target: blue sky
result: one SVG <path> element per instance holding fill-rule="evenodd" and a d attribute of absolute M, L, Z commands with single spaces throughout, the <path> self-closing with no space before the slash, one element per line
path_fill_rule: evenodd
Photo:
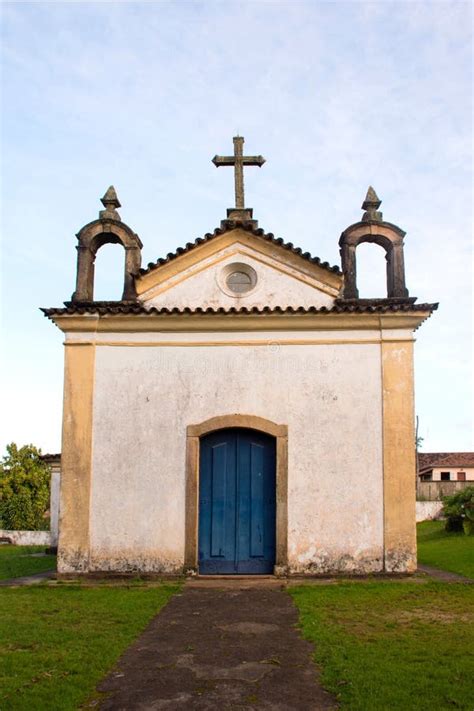
<path fill-rule="evenodd" d="M 2 326 L 3 419 L 0 444 L 33 442 L 45 451 L 59 451 L 62 401 L 62 334 L 39 313 L 38 306 L 59 306 L 74 290 L 76 258 L 75 233 L 98 214 L 102 193 L 113 182 L 122 203 L 121 217 L 142 237 L 144 264 L 217 227 L 233 200 L 232 170 L 215 168 L 210 161 L 215 153 L 230 153 L 234 134 L 245 135 L 247 152 L 264 154 L 266 166 L 246 170 L 246 197 L 262 227 L 333 264 L 339 263 L 338 238 L 344 228 L 361 218 L 360 206 L 370 183 L 383 201 L 384 218 L 406 229 L 405 256 L 408 289 L 421 301 L 440 301 L 440 308 L 416 334 L 416 408 L 426 451 L 472 450 L 472 4 L 467 2 L 230 2 L 2 3 Z M 357 254 L 362 296 L 384 296 L 384 257 L 377 245 L 362 245 Z M 96 298 L 119 298 L 123 255 L 111 245 L 98 254 Z"/>

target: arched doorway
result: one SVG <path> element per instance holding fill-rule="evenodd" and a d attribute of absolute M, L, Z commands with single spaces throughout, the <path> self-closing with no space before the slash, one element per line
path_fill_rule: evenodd
<path fill-rule="evenodd" d="M 263 417 L 247 414 L 235 413 L 212 417 L 199 423 L 188 425 L 186 429 L 186 484 L 185 529 L 184 572 L 188 574 L 197 573 L 199 569 L 199 554 L 198 547 L 200 472 L 200 446 L 206 435 L 228 429 L 244 429 L 267 435 L 275 439 L 276 451 L 276 547 L 274 575 L 283 575 L 287 574 L 288 558 L 288 425 L 278 424 Z"/>
<path fill-rule="evenodd" d="M 273 574 L 276 556 L 276 437 L 255 430 L 242 428 L 220 429 L 200 438 L 199 520 L 198 543 L 198 566 L 200 574 Z"/>

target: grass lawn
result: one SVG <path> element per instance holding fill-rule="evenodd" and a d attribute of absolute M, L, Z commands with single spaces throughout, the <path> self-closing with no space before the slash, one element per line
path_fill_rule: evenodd
<path fill-rule="evenodd" d="M 26 546 L 0 545 L 0 546 L 0 580 L 11 578 L 19 577 L 54 569 L 56 568 L 56 556 L 52 555 L 48 555 L 43 557 L 31 557 L 31 554 L 45 552 L 45 546 Z"/>
<path fill-rule="evenodd" d="M 93 694 L 96 685 L 125 649 L 145 627 L 149 621 L 178 589 L 178 585 L 111 587 L 86 588 L 79 585 L 59 585 L 55 587 L 42 585 L 26 588 L 0 588 L 0 710 L 42 711 L 75 710 Z"/>
<path fill-rule="evenodd" d="M 474 586 L 461 584 L 384 582 L 363 583 L 349 582 L 331 586 L 297 587 L 289 590 L 300 612 L 300 622 L 304 636 L 315 644 L 315 659 L 322 669 L 322 684 L 337 696 L 343 709 L 354 711 L 437 711 L 457 709 L 473 711 L 474 651 Z"/>
<path fill-rule="evenodd" d="M 467 536 L 462 533 L 447 533 L 444 529 L 444 521 L 425 521 L 417 525 L 418 551 L 418 562 L 469 577 L 474 579 L 474 536 Z"/>

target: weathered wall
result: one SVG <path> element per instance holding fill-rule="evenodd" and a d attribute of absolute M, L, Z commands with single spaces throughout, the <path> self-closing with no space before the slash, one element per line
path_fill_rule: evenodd
<path fill-rule="evenodd" d="M 65 354 L 63 423 L 62 436 L 59 537 L 58 548 L 58 571 L 65 573 L 85 572 L 89 570 L 90 539 L 89 535 L 90 519 L 90 491 L 92 460 L 92 428 L 95 362 L 95 346 L 91 344 L 73 345 L 66 343 Z M 113 421 L 112 398 L 110 398 L 109 418 Z"/>
<path fill-rule="evenodd" d="M 185 471 L 186 426 L 231 413 L 252 414 L 288 426 L 288 563 L 292 573 L 319 573 L 333 571 L 365 572 L 382 570 L 384 537 L 382 423 L 381 347 L 376 333 L 336 333 L 224 334 L 105 334 L 101 341 L 109 343 L 127 342 L 129 346 L 96 345 L 90 525 L 90 569 L 176 572 L 182 570 L 184 553 Z M 216 337 L 228 340 L 228 345 L 215 347 Z"/>
<path fill-rule="evenodd" d="M 422 482 L 418 481 L 417 486 L 417 499 L 421 501 L 440 501 L 446 496 L 451 496 L 460 491 L 474 484 L 468 480 L 464 482 L 456 481 L 434 481 L 436 482 L 428 481 Z"/>
<path fill-rule="evenodd" d="M 416 522 L 419 522 L 427 520 L 431 520 L 439 518 L 442 509 L 443 503 L 439 501 L 416 501 Z"/>
<path fill-rule="evenodd" d="M 52 545 L 51 536 L 51 531 L 23 531 L 0 529 L 0 538 L 7 538 L 15 545 L 27 545 L 48 546 Z"/>
<path fill-rule="evenodd" d="M 417 566 L 416 545 L 414 477 L 416 470 L 414 438 L 413 341 L 382 343 L 383 435 L 384 505 L 384 569 L 388 572 L 414 572 Z"/>
<path fill-rule="evenodd" d="M 51 542 L 51 546 L 57 546 L 58 542 L 59 528 L 60 491 L 60 470 L 56 467 L 52 468 L 50 484 L 50 520 Z"/>

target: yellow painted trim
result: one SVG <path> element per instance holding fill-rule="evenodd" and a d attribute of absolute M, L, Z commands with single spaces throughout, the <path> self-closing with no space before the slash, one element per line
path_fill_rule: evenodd
<path fill-rule="evenodd" d="M 61 464 L 60 517 L 58 555 L 58 573 L 88 572 L 90 543 L 89 536 L 93 433 L 93 407 L 95 360 L 95 345 L 89 344 L 84 348 L 65 348 L 64 398 Z"/>
<path fill-rule="evenodd" d="M 64 341 L 63 344 L 65 347 L 74 346 L 85 346 L 96 345 L 96 341 L 95 340 L 91 340 L 89 341 Z"/>
<path fill-rule="evenodd" d="M 231 231 L 215 237 L 211 240 L 195 247 L 188 253 L 180 255 L 168 263 L 163 264 L 153 271 L 139 277 L 136 281 L 137 294 L 140 295 L 157 285 L 171 278 L 237 242 L 241 243 L 254 251 L 269 255 L 274 259 L 293 266 L 299 271 L 305 272 L 309 275 L 316 275 L 319 281 L 338 290 L 342 283 L 342 276 L 329 271 L 304 259 L 290 251 L 238 228 Z M 281 260 L 277 257 L 281 254 Z"/>
<path fill-rule="evenodd" d="M 279 425 L 265 418 L 252 415 L 232 414 L 228 415 L 214 417 L 196 425 L 189 425 L 187 429 L 187 436 L 192 437 L 201 437 L 217 430 L 233 428 L 243 428 L 257 430 L 276 437 L 288 437 L 288 429 L 286 425 Z"/>
<path fill-rule="evenodd" d="M 387 572 L 413 572 L 417 566 L 416 555 L 415 494 L 416 480 L 414 406 L 413 342 L 391 343 L 384 342 L 381 346 L 382 364 L 383 418 L 383 477 L 384 499 L 384 567 Z"/>
<path fill-rule="evenodd" d="M 148 341 L 139 342 L 135 341 L 68 341 L 64 345 L 73 346 L 79 346 L 92 345 L 110 347 L 208 347 L 235 346 L 261 346 L 269 348 L 274 347 L 298 345 L 369 345 L 385 343 L 404 343 L 412 339 L 339 339 L 310 339 L 304 340 L 300 339 L 280 340 L 276 339 L 260 340 L 241 339 L 232 341 Z"/>
<path fill-rule="evenodd" d="M 193 332 L 278 331 L 319 330 L 327 331 L 334 330 L 354 330 L 415 329 L 431 315 L 430 311 L 404 313 L 398 312 L 387 314 L 360 314 L 354 313 L 316 314 L 312 313 L 298 314 L 196 314 L 139 314 L 96 316 L 92 318 L 86 315 L 74 314 L 66 314 L 51 317 L 54 323 L 64 332 Z"/>

